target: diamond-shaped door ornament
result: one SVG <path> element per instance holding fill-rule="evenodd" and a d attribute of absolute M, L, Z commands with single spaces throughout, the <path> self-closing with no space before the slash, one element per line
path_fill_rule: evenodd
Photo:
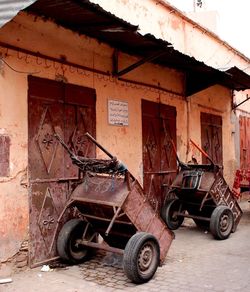
<path fill-rule="evenodd" d="M 205 152 L 209 152 L 211 147 L 210 140 L 209 132 L 207 128 L 206 131 L 206 140 L 203 146 Z"/>
<path fill-rule="evenodd" d="M 71 141 L 74 152 L 75 153 L 80 156 L 87 156 L 88 152 L 89 144 L 87 137 L 84 135 L 88 130 L 86 123 L 89 113 L 87 108 L 80 108 L 78 112 L 78 120 L 73 132 L 71 136 L 72 137 Z"/>
<path fill-rule="evenodd" d="M 50 112 L 49 107 L 46 107 L 43 112 L 41 118 L 39 127 L 37 135 L 35 139 L 45 167 L 46 168 L 46 172 L 49 174 L 53 163 L 58 145 L 58 143 L 54 136 L 55 132 Z"/>
<path fill-rule="evenodd" d="M 145 144 L 147 151 L 148 158 L 150 165 L 151 169 L 153 167 L 153 163 L 155 158 L 155 156 L 157 152 L 157 146 L 156 135 L 155 133 L 153 124 L 151 122 L 150 126 L 150 130 L 148 131 L 148 135 L 146 139 L 146 144 Z"/>
<path fill-rule="evenodd" d="M 45 193 L 44 196 L 42 206 L 39 213 L 37 224 L 41 233 L 43 241 L 44 241 L 47 251 L 49 250 L 50 244 L 50 239 L 52 234 L 53 234 L 59 214 L 55 203 L 53 197 L 52 190 L 49 188 L 47 188 Z"/>
<path fill-rule="evenodd" d="M 159 202 L 158 201 L 156 197 L 157 191 L 157 189 L 155 181 L 154 175 L 151 175 L 150 180 L 150 184 L 149 189 L 147 195 L 146 193 L 147 198 L 154 210 L 157 210 Z"/>
<path fill-rule="evenodd" d="M 166 159 L 165 161 L 167 165 L 167 167 L 170 167 L 170 163 L 171 159 L 173 156 L 172 154 L 173 148 L 171 141 L 170 130 L 166 120 L 162 120 L 163 124 L 164 134 L 163 148 L 165 156 L 163 157 Z M 164 162 L 163 160 L 162 163 Z"/>

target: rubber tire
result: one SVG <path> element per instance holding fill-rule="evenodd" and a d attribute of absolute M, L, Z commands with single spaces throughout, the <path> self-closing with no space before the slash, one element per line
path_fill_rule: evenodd
<path fill-rule="evenodd" d="M 160 263 L 160 249 L 158 241 L 153 235 L 145 232 L 138 232 L 131 237 L 128 242 L 126 246 L 124 251 L 123 264 L 123 268 L 125 273 L 130 280 L 135 283 L 138 284 L 144 283 L 150 280 L 154 275 Z M 139 264 L 140 256 L 144 248 L 146 248 L 149 246 L 152 251 L 152 255 L 151 260 L 148 267 L 144 271 L 141 269 Z"/>
<path fill-rule="evenodd" d="M 67 262 L 74 264 L 76 264 L 80 263 L 84 261 L 88 258 L 89 254 L 89 249 L 85 248 L 82 245 L 80 248 L 76 248 L 76 251 L 72 250 L 72 243 L 77 239 L 81 239 L 83 234 L 86 223 L 80 219 L 72 219 L 65 223 L 59 233 L 57 241 L 57 250 L 60 257 L 62 259 Z"/>
<path fill-rule="evenodd" d="M 223 240 L 228 238 L 229 237 L 234 225 L 234 221 L 233 214 L 230 208 L 226 206 L 222 205 L 220 205 L 215 208 L 211 216 L 210 223 L 210 230 L 215 239 Z M 221 227 L 221 221 L 225 215 L 226 217 L 227 222 L 227 226 L 225 226 L 225 230 L 222 230 Z"/>
<path fill-rule="evenodd" d="M 173 211 L 177 211 L 179 209 L 180 201 L 179 199 L 171 199 L 173 200 L 166 201 L 161 211 L 161 216 L 164 221 L 169 229 L 171 230 L 175 230 L 179 228 L 182 224 L 184 220 L 184 217 L 180 216 L 177 216 L 174 220 L 172 216 Z"/>

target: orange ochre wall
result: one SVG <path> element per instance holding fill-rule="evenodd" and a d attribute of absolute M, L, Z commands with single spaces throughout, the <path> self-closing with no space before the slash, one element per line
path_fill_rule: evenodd
<path fill-rule="evenodd" d="M 38 77 L 56 80 L 64 80 L 70 83 L 93 88 L 96 90 L 97 99 L 96 106 L 96 136 L 98 141 L 127 165 L 129 169 L 139 181 L 143 184 L 141 105 L 141 100 L 145 99 L 177 107 L 177 148 L 179 156 L 183 161 L 187 161 L 192 153 L 187 153 L 187 142 L 190 137 L 200 145 L 200 113 L 204 112 L 221 115 L 223 120 L 223 149 L 224 171 L 225 177 L 230 184 L 232 183 L 232 169 L 235 165 L 233 126 L 230 119 L 231 107 L 231 94 L 229 90 L 221 86 L 215 86 L 194 95 L 186 99 L 181 96 L 184 90 L 184 77 L 181 72 L 151 64 L 145 64 L 126 75 L 129 79 L 161 86 L 179 94 L 175 94 L 151 89 L 146 86 L 138 86 L 86 70 L 81 70 L 37 57 L 0 47 L 0 51 L 6 63 L 0 61 L 0 134 L 8 135 L 11 141 L 10 150 L 10 177 L 0 177 L 0 238 L 1 242 L 0 255 L 0 261 L 7 259 L 17 252 L 23 240 L 28 238 L 28 208 L 28 175 L 27 171 L 28 161 L 28 144 L 27 93 L 28 89 L 27 76 L 31 74 Z M 112 60 L 113 48 L 88 37 L 82 36 L 62 28 L 51 22 L 22 13 L 0 30 L 0 41 L 19 47 L 24 48 L 60 59 L 61 56 L 73 63 L 108 72 L 112 72 Z M 114 126 L 108 124 L 107 104 L 109 99 L 128 102 L 129 114 L 129 126 Z M 120 53 L 119 60 L 119 67 L 123 68 L 138 60 L 134 57 Z"/>

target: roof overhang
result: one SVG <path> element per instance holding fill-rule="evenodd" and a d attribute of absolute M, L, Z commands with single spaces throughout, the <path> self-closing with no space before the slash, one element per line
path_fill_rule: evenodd
<path fill-rule="evenodd" d="M 236 67 L 233 67 L 225 71 L 228 74 L 231 81 L 230 83 L 233 84 L 233 89 L 237 90 L 238 91 L 248 89 L 250 88 L 250 79 L 248 74 Z M 227 85 L 230 86 L 230 84 Z"/>
<path fill-rule="evenodd" d="M 89 0 L 46 0 L 28 1 L 22 0 L 23 4 L 30 2 L 34 3 L 25 9 L 26 12 L 49 19 L 62 26 L 75 32 L 95 38 L 106 43 L 122 52 L 137 56 L 143 60 L 150 61 L 157 64 L 182 71 L 186 74 L 186 90 L 185 95 L 190 96 L 215 84 L 219 84 L 235 90 L 242 90 L 250 88 L 250 76 L 239 69 L 234 67 L 225 72 L 220 71 L 174 49 L 171 43 L 156 38 L 152 35 L 148 34 L 142 35 L 139 31 L 138 27 L 127 22 L 106 11 L 98 5 L 93 3 Z M 10 0 L 17 3 L 21 2 L 17 0 Z M 137 66 L 131 66 L 131 70 Z M 158 56 L 154 56 L 160 52 Z"/>

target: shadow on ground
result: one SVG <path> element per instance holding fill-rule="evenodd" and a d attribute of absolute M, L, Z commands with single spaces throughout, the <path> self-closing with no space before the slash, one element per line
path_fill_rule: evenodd
<path fill-rule="evenodd" d="M 115 254 L 103 251 L 98 251 L 92 259 L 83 264 L 79 265 L 82 278 L 87 281 L 109 288 L 113 291 L 116 290 L 124 290 L 129 287 L 136 289 L 143 289 L 143 287 L 134 284 L 128 279 L 124 273 L 122 265 L 122 255 Z M 226 243 L 215 241 L 209 231 L 203 229 L 197 228 L 192 219 L 185 219 L 183 226 L 176 233 L 175 249 L 167 255 L 163 268 L 172 265 L 183 265 L 187 262 L 191 263 L 194 259 L 194 255 L 190 254 L 190 252 L 186 252 L 186 249 L 194 247 L 193 239 L 198 240 L 201 244 L 206 246 L 206 248 L 215 248 L 215 246 L 221 245 Z M 241 201 L 240 205 L 243 211 L 243 216 L 240 222 L 240 225 L 245 226 L 250 222 L 250 205 L 248 201 L 250 197 Z M 152 285 L 162 278 L 159 272 L 154 277 L 144 288 L 148 287 L 150 290 Z M 182 242 L 186 242 L 184 248 Z"/>

